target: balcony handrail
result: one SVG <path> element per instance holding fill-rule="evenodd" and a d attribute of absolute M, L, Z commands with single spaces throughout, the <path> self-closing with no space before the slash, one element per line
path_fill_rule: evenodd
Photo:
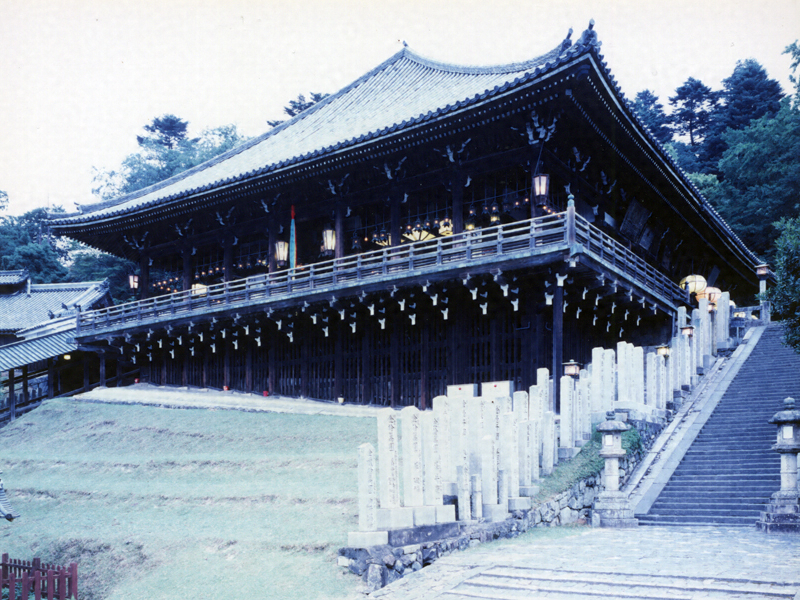
<path fill-rule="evenodd" d="M 259 274 L 240 279 L 130 302 L 114 306 L 78 313 L 76 337 L 85 332 L 105 329 L 129 322 L 140 322 L 164 316 L 177 317 L 196 314 L 215 306 L 230 308 L 247 303 L 338 286 L 358 286 L 390 276 L 399 276 L 430 268 L 439 269 L 447 264 L 472 263 L 483 258 L 494 256 L 513 257 L 516 253 L 537 252 L 557 246 L 567 248 L 568 221 L 574 214 L 576 239 L 589 253 L 623 268 L 626 274 L 671 300 L 674 289 L 680 293 L 680 288 L 666 277 L 630 251 L 572 211 L 568 211 L 427 240 L 414 242 L 282 270 L 278 272 Z"/>

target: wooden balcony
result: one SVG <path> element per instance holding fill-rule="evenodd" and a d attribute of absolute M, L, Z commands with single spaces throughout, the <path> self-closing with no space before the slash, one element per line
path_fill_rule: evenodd
<path fill-rule="evenodd" d="M 417 282 L 450 280 L 466 272 L 475 273 L 535 266 L 580 255 L 602 267 L 602 271 L 652 297 L 664 308 L 675 307 L 675 300 L 684 298 L 685 294 L 676 283 L 609 236 L 582 218 L 570 207 L 566 212 L 404 245 L 213 285 L 201 290 L 191 290 L 155 297 L 79 314 L 77 322 L 76 338 L 89 339 L 143 327 L 190 321 L 196 317 L 210 318 L 232 313 L 295 306 L 301 303 L 384 290 L 392 286 L 402 287 Z"/>

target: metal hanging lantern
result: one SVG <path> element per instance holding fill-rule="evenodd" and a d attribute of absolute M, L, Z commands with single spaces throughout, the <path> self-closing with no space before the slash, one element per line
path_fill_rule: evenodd
<path fill-rule="evenodd" d="M 351 243 L 351 250 L 353 251 L 360 252 L 362 249 L 361 239 L 358 231 L 354 231 Z"/>
<path fill-rule="evenodd" d="M 489 214 L 489 220 L 491 225 L 499 225 L 501 221 L 501 212 L 500 207 L 497 201 L 492 203 L 491 208 Z"/>
<path fill-rule="evenodd" d="M 275 243 L 275 256 L 276 262 L 279 267 L 283 267 L 287 264 L 288 260 L 289 246 L 288 242 L 284 240 L 280 240 Z"/>
<path fill-rule="evenodd" d="M 533 194 L 536 199 L 537 206 L 545 206 L 549 190 L 549 174 L 538 174 L 533 177 Z"/>
<path fill-rule="evenodd" d="M 444 236 L 453 235 L 453 224 L 452 220 L 446 211 L 444 218 L 439 222 L 439 226 L 438 230 L 440 235 Z"/>
<path fill-rule="evenodd" d="M 336 236 L 335 229 L 330 225 L 324 229 L 322 233 L 322 254 L 325 256 L 333 256 L 336 245 Z"/>
<path fill-rule="evenodd" d="M 464 223 L 464 227 L 466 231 L 471 231 L 476 229 L 477 225 L 477 213 L 474 205 L 470 207 L 469 212 L 467 218 Z"/>

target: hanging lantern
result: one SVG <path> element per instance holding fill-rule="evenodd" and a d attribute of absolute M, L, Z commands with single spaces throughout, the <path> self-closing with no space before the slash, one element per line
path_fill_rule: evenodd
<path fill-rule="evenodd" d="M 287 241 L 282 240 L 275 242 L 275 258 L 277 263 L 279 267 L 284 267 L 288 260 L 289 245 Z"/>
<path fill-rule="evenodd" d="M 353 251 L 360 252 L 362 249 L 361 240 L 359 235 L 357 231 L 354 231 L 351 243 L 351 250 Z"/>
<path fill-rule="evenodd" d="M 444 218 L 440 221 L 438 230 L 440 235 L 444 236 L 453 235 L 453 223 L 448 213 L 446 211 Z"/>
<path fill-rule="evenodd" d="M 336 237 L 335 230 L 332 226 L 328 226 L 323 230 L 322 235 L 323 238 L 322 243 L 322 254 L 325 256 L 333 256 L 335 252 L 336 241 Z"/>
<path fill-rule="evenodd" d="M 707 285 L 705 278 L 700 275 L 693 274 L 682 279 L 679 284 L 682 289 L 687 290 L 691 294 L 696 294 L 703 291 Z"/>
<path fill-rule="evenodd" d="M 549 175 L 545 174 L 538 174 L 533 177 L 533 194 L 536 199 L 537 206 L 545 206 L 549 190 Z"/>
<path fill-rule="evenodd" d="M 492 203 L 489 215 L 490 225 L 499 225 L 501 221 L 501 212 L 500 207 L 497 201 Z"/>
<path fill-rule="evenodd" d="M 470 207 L 468 215 L 466 221 L 465 219 L 464 227 L 466 231 L 471 231 L 476 229 L 477 225 L 477 213 L 474 205 Z"/>
<path fill-rule="evenodd" d="M 377 237 L 377 239 L 373 237 L 373 243 L 377 244 L 377 245 L 385 247 L 391 245 L 391 236 L 387 232 L 384 225 L 381 230 Z"/>
<path fill-rule="evenodd" d="M 139 276 L 135 274 L 130 274 L 128 280 L 129 278 L 129 286 L 131 290 L 135 290 L 138 289 L 139 285 Z"/>

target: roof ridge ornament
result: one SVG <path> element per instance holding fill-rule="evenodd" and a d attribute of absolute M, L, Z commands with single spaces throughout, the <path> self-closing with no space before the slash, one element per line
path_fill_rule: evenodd
<path fill-rule="evenodd" d="M 573 28 L 569 28 L 568 34 L 567 34 L 566 38 L 562 41 L 560 49 L 560 53 L 562 53 L 572 46 L 571 37 L 573 33 Z"/>
<path fill-rule="evenodd" d="M 594 29 L 595 22 L 594 19 L 590 19 L 589 25 L 587 29 L 582 33 L 580 39 L 575 43 L 578 45 L 593 46 L 599 49 L 601 43 L 598 39 L 597 33 Z"/>

